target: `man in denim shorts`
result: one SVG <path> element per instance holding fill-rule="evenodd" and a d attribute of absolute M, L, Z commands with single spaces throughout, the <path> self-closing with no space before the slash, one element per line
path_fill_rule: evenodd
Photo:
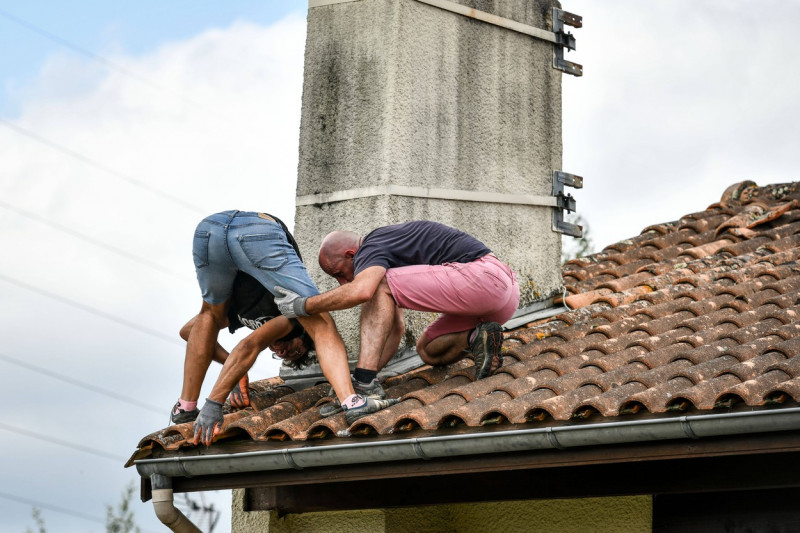
<path fill-rule="evenodd" d="M 383 392 L 376 380 L 377 373 L 396 352 L 404 331 L 402 308 L 442 313 L 419 337 L 416 348 L 423 361 L 432 365 L 445 365 L 461 360 L 469 349 L 475 359 L 476 379 L 481 379 L 501 365 L 502 324 L 512 316 L 519 304 L 519 289 L 515 274 L 480 241 L 461 231 L 432 221 L 415 221 L 375 229 L 364 237 L 352 232 L 337 231 L 325 236 L 319 254 L 320 265 L 325 272 L 337 279 L 341 287 L 325 293 L 309 297 L 278 289 L 285 296 L 275 300 L 285 317 L 301 316 L 353 307 L 362 303 L 361 322 L 361 353 L 353 378 L 357 390 L 372 383 L 376 396 Z"/>
<path fill-rule="evenodd" d="M 196 228 L 193 244 L 193 256 L 203 301 L 200 312 L 189 324 L 182 393 L 171 414 L 171 421 L 184 415 L 194 416 L 195 444 L 199 441 L 208 445 L 223 425 L 222 402 L 252 366 L 260 352 L 291 332 L 294 326 L 286 317 L 278 316 L 259 326 L 236 346 L 225 360 L 219 377 L 202 409 L 194 414 L 202 382 L 216 351 L 218 332 L 228 324 L 228 308 L 237 274 L 242 271 L 256 280 L 271 293 L 276 285 L 283 286 L 304 297 L 320 294 L 290 242 L 291 236 L 284 224 L 269 214 L 237 211 L 227 211 L 206 217 Z M 344 345 L 328 312 L 297 319 L 315 343 L 320 366 L 346 411 L 346 418 L 350 422 L 390 405 L 391 401 L 370 399 L 354 394 Z"/>

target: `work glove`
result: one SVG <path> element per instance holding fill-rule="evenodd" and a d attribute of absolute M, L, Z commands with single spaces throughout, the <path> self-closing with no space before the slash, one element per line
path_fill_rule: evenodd
<path fill-rule="evenodd" d="M 287 318 L 292 318 L 309 316 L 305 309 L 307 297 L 302 297 L 298 294 L 292 291 L 276 285 L 274 288 L 276 294 L 280 294 L 284 297 L 274 299 L 275 303 L 283 316 Z"/>
<path fill-rule="evenodd" d="M 201 442 L 207 446 L 210 444 L 214 435 L 218 434 L 223 423 L 222 404 L 207 398 L 195 421 L 193 426 L 194 436 L 194 444 Z"/>
<path fill-rule="evenodd" d="M 242 409 L 249 406 L 250 404 L 248 392 L 249 379 L 247 374 L 245 374 L 236 385 L 230 394 L 229 399 L 232 407 L 239 409 Z"/>

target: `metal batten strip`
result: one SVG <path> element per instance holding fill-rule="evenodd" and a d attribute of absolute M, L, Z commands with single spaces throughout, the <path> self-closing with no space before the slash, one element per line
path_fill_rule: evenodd
<path fill-rule="evenodd" d="M 325 204 L 361 198 L 380 196 L 401 196 L 434 199 L 455 200 L 488 203 L 514 204 L 556 207 L 558 203 L 556 197 L 518 194 L 509 194 L 490 192 L 474 191 L 391 185 L 386 185 L 317 194 L 298 196 L 296 200 L 296 206 Z"/>
<path fill-rule="evenodd" d="M 520 33 L 539 39 L 558 44 L 559 40 L 555 33 L 538 28 L 485 12 L 481 11 L 446 0 L 415 0 L 418 2 L 433 6 L 448 11 Z"/>
<path fill-rule="evenodd" d="M 416 1 L 470 18 L 484 22 L 556 44 L 560 44 L 557 36 L 555 33 L 486 12 L 481 11 L 446 0 L 414 0 Z M 313 8 L 343 3 L 348 3 L 361 0 L 309 0 L 309 8 Z"/>

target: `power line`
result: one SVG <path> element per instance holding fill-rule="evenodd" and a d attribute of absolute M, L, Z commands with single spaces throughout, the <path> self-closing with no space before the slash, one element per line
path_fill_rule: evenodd
<path fill-rule="evenodd" d="M 30 499 L 24 498 L 3 492 L 0 492 L 0 497 L 35 507 L 46 509 L 69 515 L 75 517 L 103 524 L 105 524 L 105 520 L 95 516 L 89 515 L 49 504 Z"/>
<path fill-rule="evenodd" d="M 91 391 L 112 398 L 121 402 L 127 403 L 159 414 L 163 414 L 164 410 L 152 405 L 122 396 L 118 393 L 89 384 L 52 371 L 47 369 L 4 354 L 0 352 L 0 359 L 12 364 L 31 370 L 39 374 L 43 374 L 55 379 L 65 382 L 83 389 Z"/>
<path fill-rule="evenodd" d="M 127 458 L 107 453 L 104 451 L 78 444 L 73 443 L 55 438 L 50 435 L 46 435 L 0 422 L 0 429 L 26 436 L 49 443 L 69 448 L 94 455 L 115 461 L 125 462 Z"/>
<path fill-rule="evenodd" d="M 80 161 L 141 189 L 177 204 L 185 208 L 200 214 L 207 214 L 207 210 L 195 205 L 180 198 L 153 187 L 144 182 L 126 175 L 60 144 L 50 140 L 34 132 L 5 119 L 0 118 L 0 123 L 19 134 L 27 137 Z"/>
<path fill-rule="evenodd" d="M 137 324 L 116 316 L 56 294 L 10 277 L 0 273 L 0 279 L 9 283 L 77 308 L 92 314 L 131 328 L 141 332 L 171 343 L 183 346 L 184 343 L 173 337 L 147 327 Z"/>
<path fill-rule="evenodd" d="M 37 34 L 46 38 L 89 58 L 101 64 L 107 68 L 116 71 L 137 81 L 155 90 L 170 94 L 203 112 L 218 118 L 228 118 L 212 111 L 182 94 L 166 88 L 147 78 L 125 67 L 102 56 L 81 47 L 30 22 L 10 13 L 6 10 L 0 9 L 0 16 L 18 24 Z"/>
<path fill-rule="evenodd" d="M 82 513 L 69 509 L 27 498 L 21 497 L 0 491 L 0 498 L 2 498 L 20 503 L 41 509 L 45 509 L 68 515 L 86 520 L 100 523 L 105 525 L 107 521 L 102 518 Z M 141 530 L 149 533 L 149 530 Z"/>
<path fill-rule="evenodd" d="M 13 205 L 0 199 L 0 207 L 1 207 L 51 227 L 96 246 L 102 248 L 159 271 L 187 282 L 187 278 L 165 267 L 122 249 L 103 242 L 65 226 Z"/>

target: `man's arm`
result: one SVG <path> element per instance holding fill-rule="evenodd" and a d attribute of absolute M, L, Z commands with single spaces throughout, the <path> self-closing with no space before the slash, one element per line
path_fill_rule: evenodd
<path fill-rule="evenodd" d="M 237 383 L 249 370 L 255 362 L 260 353 L 276 340 L 290 333 L 292 329 L 292 325 L 289 320 L 282 316 L 278 316 L 265 323 L 239 342 L 233 349 L 223 365 L 223 368 L 208 398 L 222 403 Z"/>
<path fill-rule="evenodd" d="M 373 266 L 365 269 L 355 276 L 353 281 L 327 292 L 307 298 L 305 309 L 307 314 L 313 314 L 351 308 L 361 304 L 371 299 L 386 272 L 386 268 L 379 266 Z"/>

